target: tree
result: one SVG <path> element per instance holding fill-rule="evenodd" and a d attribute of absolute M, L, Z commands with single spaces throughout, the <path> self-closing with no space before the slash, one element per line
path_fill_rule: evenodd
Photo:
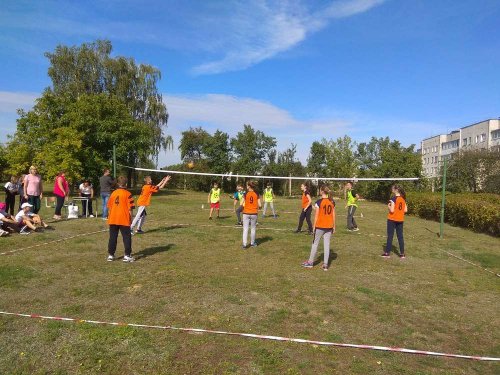
<path fill-rule="evenodd" d="M 497 181 L 500 181 L 500 160 L 498 151 L 488 150 L 471 150 L 453 154 L 448 166 L 447 177 L 447 190 L 454 192 L 481 192 L 479 191 L 498 193 L 500 192 L 500 186 Z"/>
<path fill-rule="evenodd" d="M 325 177 L 327 173 L 327 154 L 328 150 L 326 144 L 316 141 L 312 143 L 309 156 L 307 160 L 307 168 L 309 173 L 315 176 Z"/>
<path fill-rule="evenodd" d="M 236 137 L 231 139 L 231 146 L 235 155 L 235 159 L 234 168 L 236 173 L 243 174 L 252 174 L 261 173 L 273 152 L 273 150 L 276 145 L 276 139 L 273 137 L 267 136 L 261 131 L 254 130 L 251 125 L 245 124 L 243 131 L 238 133 Z"/>
<path fill-rule="evenodd" d="M 357 163 L 353 151 L 355 144 L 349 136 L 345 135 L 344 137 L 340 137 L 335 140 L 330 140 L 328 141 L 324 139 L 322 142 L 327 151 L 326 158 L 326 165 L 328 176 L 337 178 L 348 177 L 352 177 L 356 175 L 358 170 Z"/>
<path fill-rule="evenodd" d="M 165 105 L 162 100 L 162 95 L 158 92 L 157 83 L 161 78 L 161 72 L 156 68 L 146 64 L 137 65 L 132 58 L 119 57 L 111 58 L 112 44 L 107 40 L 98 40 L 92 43 L 84 43 L 80 46 L 70 46 L 58 45 L 53 53 L 44 53 L 51 63 L 47 73 L 52 80 L 52 89 L 56 95 L 66 96 L 73 100 L 77 99 L 82 95 L 102 94 L 104 93 L 115 97 L 126 105 L 133 119 L 142 123 L 150 128 L 151 140 L 148 152 L 157 161 L 158 151 L 172 146 L 172 138 L 164 135 L 163 130 L 168 120 L 168 113 Z M 135 165 L 138 160 L 130 161 Z"/>
<path fill-rule="evenodd" d="M 402 146 L 399 141 L 394 140 L 392 143 L 388 137 L 382 138 L 378 138 L 372 137 L 369 143 L 363 143 L 359 144 L 355 155 L 360 166 L 360 177 L 388 178 L 399 177 L 405 178 L 410 177 L 421 177 L 421 168 L 422 168 L 420 155 L 415 152 L 415 144 L 408 147 Z M 387 181 L 360 183 L 358 190 L 368 198 L 380 200 L 386 200 L 390 192 L 390 187 L 393 182 Z M 404 188 L 417 188 L 415 183 L 405 183 Z"/>
<path fill-rule="evenodd" d="M 8 166 L 9 165 L 7 155 L 7 151 L 4 145 L 0 143 L 0 178 L 2 178 L 2 181 L 7 179 L 8 180 L 7 172 Z"/>
<path fill-rule="evenodd" d="M 203 149 L 206 143 L 208 138 L 210 137 L 209 133 L 200 127 L 196 128 L 189 127 L 189 130 L 182 132 L 182 137 L 178 148 L 181 153 L 181 158 L 184 162 L 195 161 L 200 161 L 203 157 Z"/>
<path fill-rule="evenodd" d="M 46 90 L 30 112 L 19 111 L 20 117 L 17 121 L 17 130 L 8 143 L 8 150 L 10 157 L 10 173 L 17 174 L 25 172 L 31 164 L 35 164 L 46 179 L 51 179 L 61 170 L 66 170 L 69 179 L 74 181 L 86 177 L 96 180 L 100 175 L 103 167 L 109 165 L 112 154 L 112 146 L 117 144 L 117 163 L 128 165 L 134 160 L 145 160 L 148 156 L 148 147 L 151 137 L 151 129 L 146 125 L 132 118 L 125 104 L 114 97 L 105 94 L 91 95 L 83 94 L 75 102 L 66 96 L 55 95 L 51 90 Z"/>
<path fill-rule="evenodd" d="M 215 173 L 221 174 L 229 172 L 231 167 L 231 149 L 228 134 L 219 130 L 218 130 L 211 136 L 209 135 L 206 139 L 203 145 L 203 153 L 207 159 L 207 163 L 211 171 Z"/>

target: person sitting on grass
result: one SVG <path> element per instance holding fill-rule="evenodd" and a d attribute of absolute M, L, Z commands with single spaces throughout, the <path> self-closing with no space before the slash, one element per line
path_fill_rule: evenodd
<path fill-rule="evenodd" d="M 12 215 L 7 212 L 3 211 L 5 210 L 0 210 L 0 230 L 9 233 L 15 232 L 19 232 L 20 229 L 16 221 L 12 216 Z"/>
<path fill-rule="evenodd" d="M 137 224 L 137 229 L 136 233 L 139 234 L 145 233 L 142 229 L 147 214 L 146 209 L 150 204 L 152 194 L 157 192 L 165 186 L 171 178 L 171 176 L 167 176 L 162 179 L 157 185 L 152 185 L 152 180 L 150 176 L 146 176 L 144 179 L 145 183 L 142 188 L 141 193 L 137 201 L 138 206 L 138 210 L 136 215 L 131 225 L 130 229 L 132 234 L 134 234 L 134 228 Z"/>
<path fill-rule="evenodd" d="M 30 209 L 34 206 L 27 202 L 26 202 L 21 205 L 21 209 L 15 217 L 16 222 L 21 228 L 20 233 L 24 234 L 28 233 L 26 227 L 32 230 L 32 231 L 36 231 L 37 227 L 49 228 L 49 227 L 43 220 L 40 215 L 32 213 Z"/>

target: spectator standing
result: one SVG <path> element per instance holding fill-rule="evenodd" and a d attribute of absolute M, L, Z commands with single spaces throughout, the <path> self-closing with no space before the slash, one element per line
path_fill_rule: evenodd
<path fill-rule="evenodd" d="M 61 210 L 64 205 L 64 201 L 69 194 L 69 185 L 65 177 L 65 171 L 60 171 L 56 177 L 54 184 L 54 188 L 53 191 L 56 197 L 56 204 L 55 213 L 53 217 L 56 221 L 61 219 Z"/>
<path fill-rule="evenodd" d="M 27 202 L 27 201 L 24 196 L 24 180 L 26 175 L 24 174 L 22 174 L 20 178 L 18 180 L 18 193 L 20 197 L 19 202 L 19 210 L 21 210 L 21 207 L 23 203 Z"/>
<path fill-rule="evenodd" d="M 82 184 L 81 183 L 79 187 L 80 197 L 84 198 L 88 198 L 83 200 L 82 201 L 82 212 L 83 216 L 87 216 L 87 209 L 88 211 L 89 217 L 93 218 L 94 217 L 93 212 L 92 202 L 94 195 L 94 191 L 92 186 L 89 180 L 84 180 Z"/>
<path fill-rule="evenodd" d="M 24 181 L 24 197 L 27 201 L 32 207 L 32 213 L 38 214 L 41 206 L 41 200 L 43 197 L 43 188 L 42 179 L 38 172 L 36 167 L 32 165 L 29 170 L 29 174 L 25 176 Z"/>
<path fill-rule="evenodd" d="M 16 176 L 12 176 L 10 180 L 10 181 L 5 184 L 4 189 L 6 194 L 5 203 L 6 201 L 6 206 L 5 211 L 10 213 L 10 215 L 14 215 L 15 201 L 15 197 L 19 192 L 19 188 Z"/>
<path fill-rule="evenodd" d="M 103 172 L 103 176 L 101 176 L 99 180 L 100 188 L 100 194 L 102 201 L 102 208 L 103 212 L 102 219 L 105 220 L 108 218 L 108 210 L 107 203 L 111 194 L 111 191 L 114 185 L 114 179 L 110 175 L 110 168 L 105 168 Z"/>

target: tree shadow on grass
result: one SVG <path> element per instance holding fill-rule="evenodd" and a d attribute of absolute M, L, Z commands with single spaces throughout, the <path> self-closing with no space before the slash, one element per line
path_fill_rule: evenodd
<path fill-rule="evenodd" d="M 328 262 L 328 266 L 330 267 L 331 263 L 338 258 L 338 254 L 334 252 L 331 251 L 330 254 Z M 315 266 L 322 262 L 324 255 L 324 253 L 321 253 L 313 263 L 314 267 Z"/>
<path fill-rule="evenodd" d="M 273 237 L 269 236 L 264 236 L 266 237 L 262 237 L 256 240 L 257 244 L 260 245 L 273 240 Z"/>
<path fill-rule="evenodd" d="M 170 250 L 174 245 L 172 244 L 169 244 L 165 245 L 157 246 L 146 248 L 134 254 L 136 259 L 137 260 L 145 258 L 149 256 L 156 255 L 154 254 L 165 252 Z"/>
<path fill-rule="evenodd" d="M 162 232 L 166 232 L 172 230 L 186 228 L 189 226 L 183 225 L 171 225 L 169 226 L 163 227 L 159 227 L 154 229 L 148 230 L 147 233 Z"/>

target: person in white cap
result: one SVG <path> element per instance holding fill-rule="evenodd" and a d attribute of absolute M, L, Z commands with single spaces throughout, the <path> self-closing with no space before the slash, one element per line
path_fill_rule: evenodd
<path fill-rule="evenodd" d="M 29 233 L 26 228 L 36 231 L 37 226 L 43 226 L 44 228 L 48 228 L 48 226 L 42 219 L 39 214 L 35 214 L 30 211 L 33 206 L 30 203 L 26 202 L 21 205 L 21 209 L 15 217 L 16 221 L 21 228 L 20 234 L 24 234 Z"/>

